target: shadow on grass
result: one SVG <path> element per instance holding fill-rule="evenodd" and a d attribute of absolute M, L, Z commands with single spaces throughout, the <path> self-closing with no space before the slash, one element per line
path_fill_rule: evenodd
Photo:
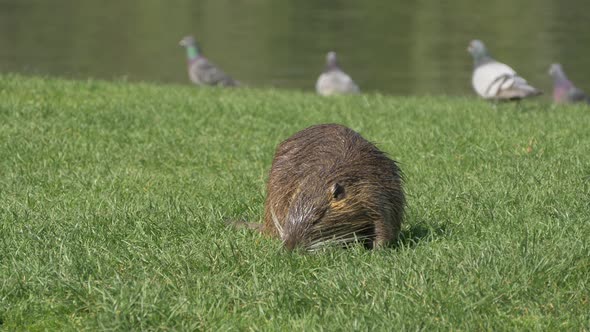
<path fill-rule="evenodd" d="M 402 247 L 411 248 L 415 247 L 419 244 L 426 242 L 430 242 L 438 238 L 443 237 L 446 232 L 446 227 L 435 223 L 421 222 L 421 223 L 412 224 L 408 228 L 404 229 L 400 232 L 399 238 L 395 246 L 396 247 Z M 434 224 L 437 226 L 432 226 L 429 224 Z"/>
<path fill-rule="evenodd" d="M 495 102 L 491 102 L 491 106 L 495 111 L 502 112 L 520 112 L 524 113 L 531 112 L 545 112 L 553 110 L 554 108 L 553 104 L 536 101 L 518 100 L 520 101 L 511 101 Z"/>
<path fill-rule="evenodd" d="M 419 244 L 431 242 L 439 238 L 444 237 L 447 233 L 447 227 L 436 222 L 421 221 L 419 222 L 413 223 L 405 227 L 400 232 L 398 240 L 392 244 L 390 248 L 394 249 L 405 248 L 414 248 Z M 263 223 L 249 222 L 241 218 L 224 218 L 223 221 L 227 229 L 244 229 L 249 231 L 253 231 L 258 233 L 262 232 Z"/>

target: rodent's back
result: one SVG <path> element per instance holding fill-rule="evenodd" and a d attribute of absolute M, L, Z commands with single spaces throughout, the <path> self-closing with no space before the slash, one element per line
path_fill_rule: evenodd
<path fill-rule="evenodd" d="M 397 236 L 403 215 L 404 197 L 400 171 L 395 162 L 389 158 L 374 145 L 349 128 L 334 123 L 309 127 L 295 134 L 277 146 L 268 181 L 265 214 L 264 231 L 269 234 L 278 235 L 281 229 L 297 233 L 299 243 L 312 240 L 303 238 L 312 227 L 309 225 L 292 227 L 284 223 L 312 223 L 309 219 L 324 226 L 342 223 L 359 223 L 372 219 L 373 229 L 369 232 L 377 244 L 385 244 Z M 306 213 L 315 217 L 298 216 Z M 283 241 L 287 238 L 289 234 L 282 234 Z"/>

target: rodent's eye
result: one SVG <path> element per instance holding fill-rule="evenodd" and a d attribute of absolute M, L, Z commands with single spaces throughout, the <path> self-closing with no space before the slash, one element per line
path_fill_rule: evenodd
<path fill-rule="evenodd" d="M 345 188 L 341 185 L 339 183 L 335 183 L 331 188 L 332 196 L 335 200 L 340 200 L 344 198 L 345 198 L 346 194 L 345 192 Z"/>

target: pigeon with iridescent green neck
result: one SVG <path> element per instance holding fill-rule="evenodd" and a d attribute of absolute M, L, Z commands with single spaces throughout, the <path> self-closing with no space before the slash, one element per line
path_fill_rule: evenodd
<path fill-rule="evenodd" d="M 472 56 L 474 60 L 474 68 L 472 76 L 472 85 L 477 94 L 484 99 L 500 101 L 505 100 L 518 100 L 542 94 L 541 91 L 528 84 L 526 80 L 518 75 L 512 68 L 505 64 L 497 61 L 492 58 L 488 52 L 483 42 L 478 40 L 471 41 L 467 50 Z"/>
<path fill-rule="evenodd" d="M 326 57 L 326 66 L 323 72 L 319 77 L 316 83 L 316 90 L 318 94 L 326 96 L 340 94 L 352 94 L 360 92 L 359 88 L 347 73 L 345 73 L 340 67 L 335 52 L 329 52 Z"/>
<path fill-rule="evenodd" d="M 239 83 L 226 74 L 219 68 L 202 55 L 200 51 L 197 43 L 192 36 L 185 36 L 178 44 L 186 48 L 187 56 L 188 72 L 190 80 L 194 83 L 198 85 L 223 86 L 235 86 Z"/>
<path fill-rule="evenodd" d="M 585 102 L 590 104 L 590 97 L 580 89 L 575 86 L 567 77 L 564 72 L 561 65 L 557 63 L 550 65 L 549 74 L 553 79 L 554 88 L 553 89 L 553 99 L 555 103 L 568 103 Z"/>

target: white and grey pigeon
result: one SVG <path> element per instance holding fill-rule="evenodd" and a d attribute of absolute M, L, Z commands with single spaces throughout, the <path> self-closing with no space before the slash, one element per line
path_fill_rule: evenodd
<path fill-rule="evenodd" d="M 580 89 L 575 86 L 567 77 L 564 72 L 561 65 L 557 63 L 555 63 L 550 66 L 549 70 L 549 74 L 553 79 L 553 99 L 555 103 L 568 103 L 585 102 L 590 104 L 590 97 Z"/>
<path fill-rule="evenodd" d="M 332 51 L 326 54 L 326 66 L 316 83 L 316 92 L 321 95 L 325 96 L 341 94 L 353 94 L 361 92 L 359 88 L 349 75 L 344 72 L 340 67 L 335 52 Z"/>
<path fill-rule="evenodd" d="M 197 43 L 192 36 L 185 36 L 178 44 L 186 48 L 187 60 L 187 67 L 190 80 L 194 83 L 198 85 L 225 86 L 227 87 L 240 85 L 239 83 L 225 73 L 218 67 L 202 55 L 200 51 Z"/>
<path fill-rule="evenodd" d="M 474 68 L 472 76 L 472 84 L 474 89 L 478 95 L 485 99 L 498 101 L 511 100 L 519 100 L 525 98 L 542 94 L 541 91 L 528 84 L 526 80 L 518 75 L 510 66 L 495 60 L 491 57 L 482 41 L 478 40 L 472 40 L 469 45 L 468 51 L 472 56 L 474 60 Z"/>

